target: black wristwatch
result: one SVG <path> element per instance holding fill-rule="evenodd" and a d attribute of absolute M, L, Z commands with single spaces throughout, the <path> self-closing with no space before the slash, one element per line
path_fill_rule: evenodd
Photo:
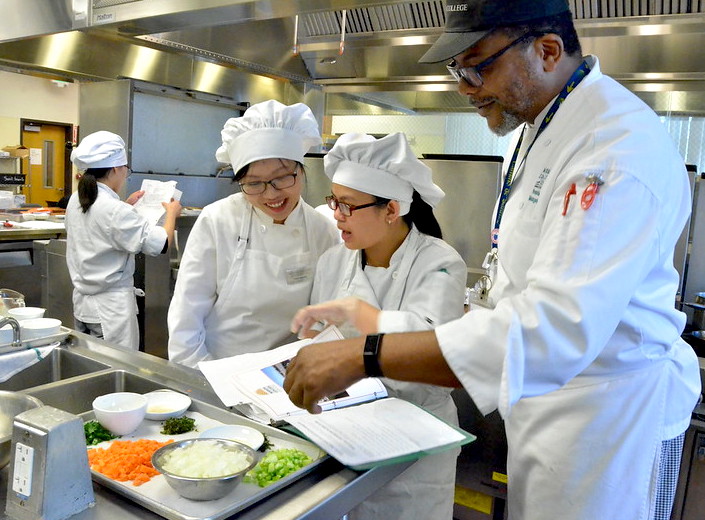
<path fill-rule="evenodd" d="M 383 375 L 379 362 L 379 357 L 381 350 L 383 334 L 384 333 L 368 335 L 366 338 L 363 355 L 365 372 L 368 377 L 382 377 Z"/>

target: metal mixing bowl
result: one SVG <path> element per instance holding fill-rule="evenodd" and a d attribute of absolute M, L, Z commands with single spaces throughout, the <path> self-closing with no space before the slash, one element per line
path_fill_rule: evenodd
<path fill-rule="evenodd" d="M 25 411 L 42 406 L 43 404 L 39 399 L 19 392 L 5 391 L 0 391 L 0 469 L 4 468 L 9 462 L 11 458 L 11 441 L 14 418 L 17 415 Z"/>
<path fill-rule="evenodd" d="M 202 501 L 219 499 L 230 493 L 242 480 L 245 474 L 255 466 L 258 461 L 257 452 L 251 448 L 238 442 L 224 439 L 214 439 L 198 438 L 171 443 L 158 449 L 152 456 L 152 466 L 165 477 L 168 484 L 180 495 L 188 499 Z M 248 466 L 237 473 L 216 477 L 207 478 L 189 477 L 178 475 L 164 469 L 162 462 L 164 455 L 178 449 L 187 447 L 195 443 L 203 443 L 206 442 L 215 442 L 226 449 L 246 454 Z"/>

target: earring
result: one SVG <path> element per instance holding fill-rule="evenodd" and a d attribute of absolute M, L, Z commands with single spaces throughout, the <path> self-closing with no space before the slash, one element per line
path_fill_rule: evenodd
<path fill-rule="evenodd" d="M 390 225 L 392 224 L 392 220 L 387 220 L 387 224 Z"/>

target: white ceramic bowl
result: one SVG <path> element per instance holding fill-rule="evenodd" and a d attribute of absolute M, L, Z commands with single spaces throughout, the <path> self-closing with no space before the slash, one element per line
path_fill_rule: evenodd
<path fill-rule="evenodd" d="M 148 402 L 145 418 L 152 420 L 164 420 L 173 417 L 179 417 L 188 409 L 191 404 L 191 399 L 187 396 L 181 393 L 166 389 L 162 389 L 144 394 Z"/>
<path fill-rule="evenodd" d="M 37 307 L 18 307 L 16 308 L 8 309 L 8 315 L 13 317 L 19 321 L 31 319 L 42 318 L 44 317 L 45 309 Z"/>
<path fill-rule="evenodd" d="M 137 429 L 144 419 L 147 407 L 147 398 L 141 394 L 129 392 L 117 392 L 100 396 L 95 399 L 92 404 L 94 414 L 99 423 L 116 435 L 126 435 L 131 433 Z"/>
<path fill-rule="evenodd" d="M 259 431 L 253 428 L 241 425 L 226 425 L 207 429 L 198 436 L 201 438 L 216 438 L 230 440 L 239 442 L 248 446 L 255 450 L 259 449 L 262 445 L 264 441 L 264 435 Z"/>
<path fill-rule="evenodd" d="M 23 341 L 32 339 L 41 338 L 60 333 L 61 324 L 60 320 L 52 318 L 35 318 L 21 321 L 20 323 L 21 333 L 21 338 Z"/>

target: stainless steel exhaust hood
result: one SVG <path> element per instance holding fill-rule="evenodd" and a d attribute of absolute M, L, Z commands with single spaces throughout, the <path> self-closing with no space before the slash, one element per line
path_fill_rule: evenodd
<path fill-rule="evenodd" d="M 21 69 L 48 70 L 71 77 L 100 80 L 126 77 L 237 98 L 242 97 L 241 87 L 253 75 L 275 83 L 262 96 L 268 95 L 284 82 L 300 90 L 313 89 L 401 112 L 436 111 L 467 111 L 471 109 L 455 92 L 455 87 L 442 64 L 418 64 L 418 59 L 439 35 L 444 23 L 443 0 L 74 0 L 5 0 L 7 12 L 24 13 L 15 23 L 0 25 L 0 64 Z M 705 0 L 570 0 L 585 52 L 598 54 L 604 70 L 646 99 L 663 104 L 664 91 L 683 93 L 667 102 L 672 112 L 705 112 L 701 94 L 705 88 L 705 36 Z M 248 88 L 256 102 L 257 88 Z"/>

